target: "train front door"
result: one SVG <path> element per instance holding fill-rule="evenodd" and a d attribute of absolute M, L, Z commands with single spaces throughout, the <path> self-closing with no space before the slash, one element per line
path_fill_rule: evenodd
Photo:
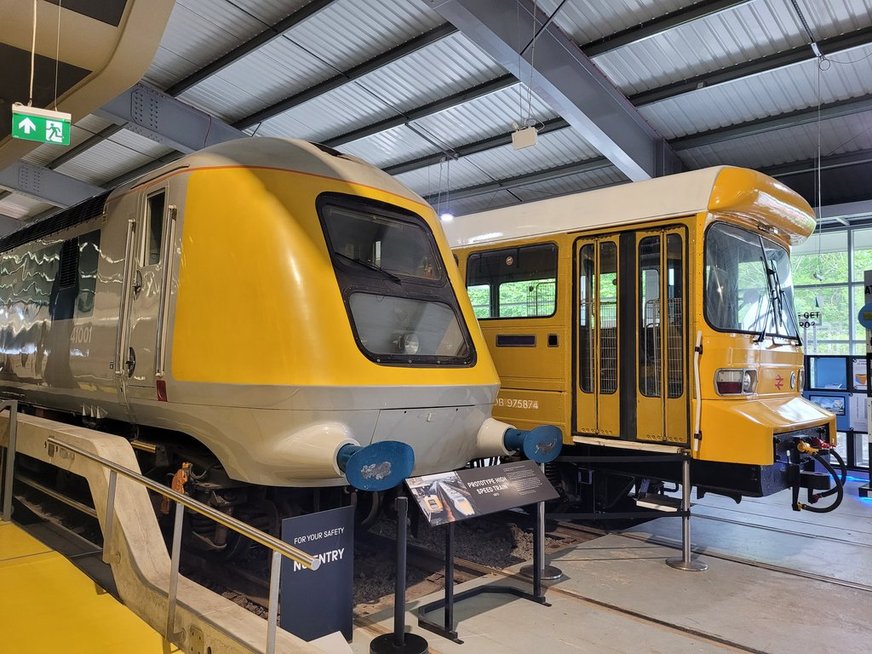
<path fill-rule="evenodd" d="M 631 232 L 580 239 L 576 242 L 576 300 L 575 433 L 632 440 L 688 444 L 688 390 L 687 392 L 684 233 L 682 228 Z"/>
<path fill-rule="evenodd" d="M 125 382 L 128 396 L 156 399 L 156 381 L 163 373 L 165 338 L 163 325 L 166 314 L 165 304 L 169 255 L 167 243 L 174 226 L 175 209 L 168 204 L 169 189 L 165 185 L 150 189 L 143 194 L 137 217 L 130 220 L 127 241 L 127 260 L 125 280 L 125 324 L 122 328 L 123 338 L 119 343 L 121 368 L 119 374 Z"/>
<path fill-rule="evenodd" d="M 688 403 L 686 353 L 686 333 L 684 243 L 684 231 L 679 228 L 636 232 L 637 275 L 636 300 L 637 440 L 665 441 L 671 444 L 688 444 Z"/>

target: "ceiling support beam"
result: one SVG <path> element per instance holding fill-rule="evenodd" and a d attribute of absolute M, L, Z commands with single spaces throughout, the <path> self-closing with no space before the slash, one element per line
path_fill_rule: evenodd
<path fill-rule="evenodd" d="M 399 45 L 364 62 L 302 91 L 287 97 L 235 122 L 233 126 L 239 129 L 243 129 L 264 121 L 348 83 L 358 79 L 457 32 L 456 28 L 449 24 L 443 24 L 431 30 Z"/>
<path fill-rule="evenodd" d="M 428 166 L 437 164 L 447 159 L 455 159 L 510 144 L 512 140 L 511 134 L 501 134 L 464 145 L 446 152 L 440 152 L 383 168 L 388 174 L 395 175 Z M 568 128 L 569 124 L 563 118 L 554 118 L 541 124 L 538 130 L 539 135 L 543 135 L 550 132 Z"/>
<path fill-rule="evenodd" d="M 722 142 L 796 126 L 816 123 L 819 117 L 823 121 L 864 112 L 872 112 L 872 94 L 822 105 L 819 112 L 816 106 L 749 121 L 735 125 L 706 131 L 672 140 L 670 144 L 674 150 L 679 151 L 716 144 Z"/>
<path fill-rule="evenodd" d="M 308 3 L 282 20 L 269 27 L 250 39 L 220 57 L 211 63 L 172 85 L 167 91 L 169 95 L 176 96 L 206 79 L 250 53 L 281 35 L 325 8 L 334 2 L 334 0 L 313 0 Z"/>
<path fill-rule="evenodd" d="M 189 153 L 214 144 L 237 138 L 248 137 L 245 133 L 206 113 L 151 87 L 139 83 L 94 113 L 118 124 L 122 124 L 129 130 L 184 153 Z"/>
<path fill-rule="evenodd" d="M 872 149 L 865 149 L 852 152 L 822 157 L 820 167 L 822 171 L 867 164 L 872 164 Z M 780 178 L 809 173 L 817 170 L 818 162 L 816 158 L 770 167 L 761 171 L 773 177 Z M 869 193 L 872 194 L 872 188 Z"/>
<path fill-rule="evenodd" d="M 328 147 L 337 147 L 343 144 L 367 137 L 429 116 L 473 100 L 488 94 L 493 93 L 518 84 L 518 80 L 512 75 L 507 74 L 454 94 L 403 113 L 397 116 L 382 120 L 323 141 Z"/>
<path fill-rule="evenodd" d="M 4 214 L 0 214 L 0 237 L 3 237 L 15 231 L 25 224 L 23 222 L 15 219 Z"/>
<path fill-rule="evenodd" d="M 462 199 L 489 194 L 502 190 L 509 190 L 527 185 L 577 174 L 592 172 L 598 170 L 611 167 L 612 163 L 603 157 L 596 157 L 584 161 L 567 164 L 543 171 L 528 173 L 514 177 L 451 191 L 447 194 L 449 201 Z M 434 194 L 424 198 L 432 204 L 436 203 L 440 198 Z M 443 192 L 442 201 L 446 200 Z"/>
<path fill-rule="evenodd" d="M 651 37 L 684 24 L 749 3 L 752 0 L 702 0 L 695 3 L 626 29 L 581 46 L 584 53 L 591 58 L 604 53 Z"/>
<path fill-rule="evenodd" d="M 65 208 L 71 206 L 100 193 L 105 192 L 103 188 L 84 182 L 50 169 L 22 161 L 18 161 L 0 172 L 0 186 L 31 197 Z"/>
<path fill-rule="evenodd" d="M 808 45 L 802 45 L 791 49 L 701 75 L 629 96 L 630 102 L 638 107 L 703 88 L 717 85 L 791 65 L 814 59 L 815 55 Z M 872 27 L 868 27 L 818 42 L 822 54 L 832 54 L 869 44 L 872 40 Z"/>
<path fill-rule="evenodd" d="M 658 145 L 660 138 L 622 94 L 599 70 L 581 50 L 578 45 L 552 22 L 529 0 L 516 0 L 510 4 L 502 0 L 425 0 L 442 16 L 456 26 L 471 41 L 519 79 L 525 82 L 594 147 L 633 180 L 647 179 L 663 172 L 662 158 L 670 159 L 668 148 L 660 151 Z M 537 30 L 533 48 L 528 46 L 528 40 Z"/>

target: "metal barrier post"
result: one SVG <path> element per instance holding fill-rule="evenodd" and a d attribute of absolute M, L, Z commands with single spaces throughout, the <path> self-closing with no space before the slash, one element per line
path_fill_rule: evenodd
<path fill-rule="evenodd" d="M 534 557 L 533 564 L 522 566 L 519 571 L 520 575 L 533 578 L 533 596 L 545 599 L 542 590 L 542 582 L 559 580 L 563 575 L 562 570 L 547 563 L 544 552 L 545 548 L 545 502 L 537 502 L 536 507 L 536 512 L 533 536 Z M 545 465 L 541 463 L 540 467 L 544 473 Z"/>
<path fill-rule="evenodd" d="M 390 634 L 384 634 L 373 639 L 370 644 L 370 654 L 427 654 L 429 647 L 425 639 L 415 634 L 406 634 L 405 629 L 406 556 L 407 542 L 407 526 L 408 498 L 404 496 L 398 496 L 395 502 L 397 513 L 397 537 L 394 612 L 394 631 Z"/>
<path fill-rule="evenodd" d="M 117 479 L 117 472 L 110 470 L 107 497 L 107 501 L 104 524 L 103 556 L 102 559 L 104 563 L 111 563 L 110 556 L 111 541 L 113 533 L 114 509 Z"/>
<path fill-rule="evenodd" d="M 181 503 L 176 503 L 172 545 L 171 564 L 171 569 L 169 583 L 167 616 L 166 639 L 177 644 L 176 638 L 183 634 L 176 634 L 174 627 L 179 571 L 181 539 L 184 513 L 185 508 Z"/>
<path fill-rule="evenodd" d="M 266 654 L 274 654 L 276 643 L 276 633 L 278 609 L 279 597 L 279 585 L 281 565 L 281 554 L 277 551 L 273 551 L 271 561 L 268 612 L 268 626 Z"/>
<path fill-rule="evenodd" d="M 17 400 L 4 402 L 6 408 L 10 410 L 9 429 L 9 437 L 5 455 L 4 485 L 3 492 L 2 517 L 3 521 L 10 521 L 12 512 L 12 494 L 15 456 L 17 445 Z"/>
<path fill-rule="evenodd" d="M 690 510 L 691 506 L 690 496 L 691 492 L 690 473 L 690 457 L 686 455 L 682 464 L 682 559 L 667 559 L 666 563 L 673 568 L 685 571 L 703 571 L 707 569 L 708 565 L 698 560 L 691 560 Z"/>

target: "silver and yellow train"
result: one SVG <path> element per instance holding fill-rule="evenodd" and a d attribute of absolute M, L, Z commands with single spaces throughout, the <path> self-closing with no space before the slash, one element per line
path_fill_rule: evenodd
<path fill-rule="evenodd" d="M 465 216 L 445 226 L 502 382 L 494 416 L 521 425 L 549 423 L 562 429 L 565 444 L 581 456 L 627 457 L 626 465 L 614 459 L 607 467 L 630 478 L 680 478 L 679 467 L 639 462 L 639 454 L 690 454 L 696 487 L 735 496 L 763 496 L 793 486 L 795 508 L 802 508 L 796 497 L 800 486 L 810 488 L 812 504 L 836 474 L 814 474 L 810 458 L 836 441 L 834 417 L 803 398 L 803 359 L 793 300 L 789 248 L 812 234 L 816 224 L 812 210 L 802 198 L 774 179 L 747 169 L 717 167 Z M 587 477 L 557 462 L 566 494 L 581 494 Z"/>
<path fill-rule="evenodd" d="M 352 485 L 369 491 L 391 488 L 406 476 L 455 469 L 476 458 L 547 446 L 550 432 L 522 433 L 490 417 L 499 382 L 437 218 L 423 200 L 388 175 L 358 159 L 307 142 L 260 138 L 227 142 L 184 157 L 144 177 L 0 240 L 0 392 L 38 411 L 80 416 L 92 423 L 136 425 L 136 445 L 172 470 L 183 460 L 193 462 L 191 485 L 225 507 L 241 503 L 240 482 L 267 487 L 314 487 Z"/>

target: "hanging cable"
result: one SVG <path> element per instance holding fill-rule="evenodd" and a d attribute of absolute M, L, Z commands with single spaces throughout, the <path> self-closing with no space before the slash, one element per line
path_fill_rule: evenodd
<path fill-rule="evenodd" d="M 35 69 L 35 54 L 36 44 L 37 22 L 37 16 L 38 0 L 33 0 L 33 22 L 32 37 L 31 64 L 28 106 L 32 106 L 33 100 L 33 92 Z"/>
<path fill-rule="evenodd" d="M 59 62 L 59 50 L 60 36 L 61 22 L 62 0 L 58 0 L 57 24 L 56 41 L 55 73 L 54 80 L 54 110 L 57 110 L 58 82 Z"/>

